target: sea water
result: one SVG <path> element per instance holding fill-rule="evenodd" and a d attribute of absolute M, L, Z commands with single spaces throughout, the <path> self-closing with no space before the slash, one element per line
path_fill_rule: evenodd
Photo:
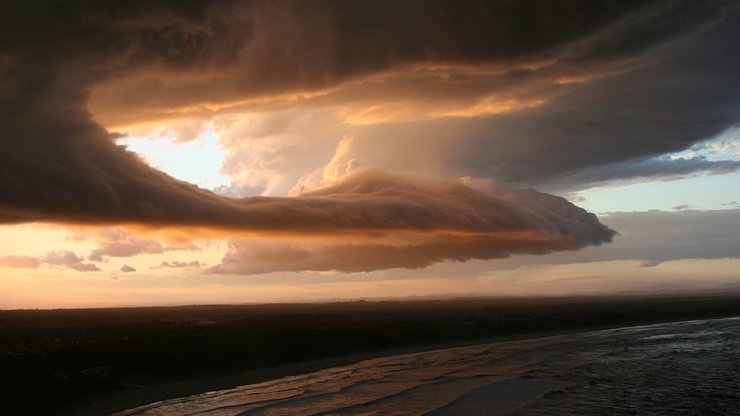
<path fill-rule="evenodd" d="M 266 382 L 160 402 L 119 413 L 123 415 L 428 415 L 679 415 L 740 415 L 740 317 L 658 324 L 463 347 L 385 357 Z"/>

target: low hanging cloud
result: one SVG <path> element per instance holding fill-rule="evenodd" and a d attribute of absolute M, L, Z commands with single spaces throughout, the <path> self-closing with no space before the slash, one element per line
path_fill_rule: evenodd
<path fill-rule="evenodd" d="M 159 242 L 154 240 L 142 238 L 118 228 L 111 228 L 97 231 L 93 237 L 100 246 L 92 251 L 88 258 L 93 261 L 103 261 L 105 257 L 131 257 L 142 254 L 160 254 L 164 252 L 164 246 Z"/>
<path fill-rule="evenodd" d="M 137 269 L 129 265 L 123 265 L 120 269 L 120 271 L 124 273 L 129 273 L 137 271 L 135 270 Z"/>
<path fill-rule="evenodd" d="M 0 257 L 0 267 L 23 268 L 37 268 L 44 264 L 55 266 L 65 267 L 74 270 L 83 272 L 96 271 L 101 271 L 96 265 L 84 262 L 84 258 L 69 251 L 55 251 L 47 253 L 45 256 L 24 256 L 12 255 Z"/>
<path fill-rule="evenodd" d="M 354 229 L 365 229 L 369 233 L 363 238 L 339 238 L 328 241 L 267 241 L 233 240 L 221 264 L 210 269 L 215 273 L 257 274 L 275 271 L 332 270 L 347 272 L 363 272 L 391 268 L 421 268 L 437 262 L 503 258 L 515 254 L 545 254 L 553 251 L 572 250 L 611 241 L 615 232 L 599 222 L 595 216 L 561 198 L 531 190 L 511 190 L 488 183 L 487 190 L 457 181 L 446 181 L 393 175 L 377 170 L 362 170 L 347 175 L 336 184 L 306 192 L 295 199 L 318 198 L 345 203 L 351 202 L 353 207 L 342 221 L 355 221 Z"/>
<path fill-rule="evenodd" d="M 210 273 L 239 274 L 249 275 L 281 271 L 319 271 L 366 272 L 394 268 L 402 268 L 413 269 L 426 267 L 438 262 L 462 262 L 474 259 L 486 260 L 506 258 L 514 254 L 545 254 L 555 251 L 576 250 L 590 244 L 570 237 L 554 236 L 548 238 L 526 233 L 503 233 L 499 236 L 481 237 L 439 237 L 427 242 L 396 242 L 323 244 L 319 243 L 261 242 L 239 240 L 231 241 L 228 253 L 224 257 L 221 264 L 210 269 Z"/>

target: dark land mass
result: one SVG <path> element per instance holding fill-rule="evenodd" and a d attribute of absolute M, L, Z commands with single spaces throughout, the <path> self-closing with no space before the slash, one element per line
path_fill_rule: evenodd
<path fill-rule="evenodd" d="M 9 415 L 106 414 L 160 400 L 235 386 L 357 361 L 367 357 L 441 346 L 537 336 L 543 334 L 682 320 L 740 316 L 740 293 L 709 295 L 468 299 L 409 301 L 366 301 L 310 304 L 231 305 L 97 309 L 0 311 L 0 377 L 1 413 Z"/>

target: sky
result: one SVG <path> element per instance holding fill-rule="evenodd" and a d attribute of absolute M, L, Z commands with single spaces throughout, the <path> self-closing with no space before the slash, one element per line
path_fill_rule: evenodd
<path fill-rule="evenodd" d="M 53 2 L 13 1 L 0 3 L 0 309 L 314 301 L 484 295 L 547 296 L 621 292 L 643 287 L 709 288 L 740 281 L 740 19 L 739 1 L 382 1 L 142 1 L 110 2 L 70 0 Z"/>

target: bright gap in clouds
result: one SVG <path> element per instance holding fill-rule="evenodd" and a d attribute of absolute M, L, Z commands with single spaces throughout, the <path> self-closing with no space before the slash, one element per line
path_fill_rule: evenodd
<path fill-rule="evenodd" d="M 627 212 L 635 211 L 687 209 L 710 210 L 740 208 L 740 172 L 722 175 L 711 175 L 705 174 L 676 180 L 642 183 L 629 185 L 624 187 L 597 189 L 580 193 L 586 200 L 578 202 L 579 206 L 591 212 L 602 213 L 623 211 Z"/>
<path fill-rule="evenodd" d="M 697 143 L 684 151 L 668 154 L 667 157 L 673 159 L 681 158 L 704 157 L 708 160 L 714 161 L 725 160 L 740 160 L 740 124 L 725 130 L 714 138 L 706 141 Z"/>
<path fill-rule="evenodd" d="M 740 171 L 735 173 L 717 174 L 706 173 L 670 180 L 661 180 L 627 184 L 623 186 L 605 186 L 579 192 L 577 194 L 585 199 L 576 204 L 592 212 L 598 213 L 658 210 L 690 209 L 705 210 L 730 209 L 740 208 Z M 740 126 L 734 126 L 711 139 L 698 143 L 683 151 L 663 155 L 658 158 L 673 160 L 682 158 L 687 159 L 700 157 L 710 161 L 740 161 Z"/>
<path fill-rule="evenodd" d="M 165 130 L 151 131 L 140 134 L 133 134 L 117 140 L 118 144 L 125 145 L 127 149 L 141 155 L 149 165 L 166 173 L 173 177 L 196 185 L 211 190 L 220 186 L 229 186 L 231 182 L 230 178 L 220 173 L 226 152 L 220 147 L 218 135 L 211 128 L 206 128 L 194 138 L 188 141 L 178 141 L 175 133 Z"/>

